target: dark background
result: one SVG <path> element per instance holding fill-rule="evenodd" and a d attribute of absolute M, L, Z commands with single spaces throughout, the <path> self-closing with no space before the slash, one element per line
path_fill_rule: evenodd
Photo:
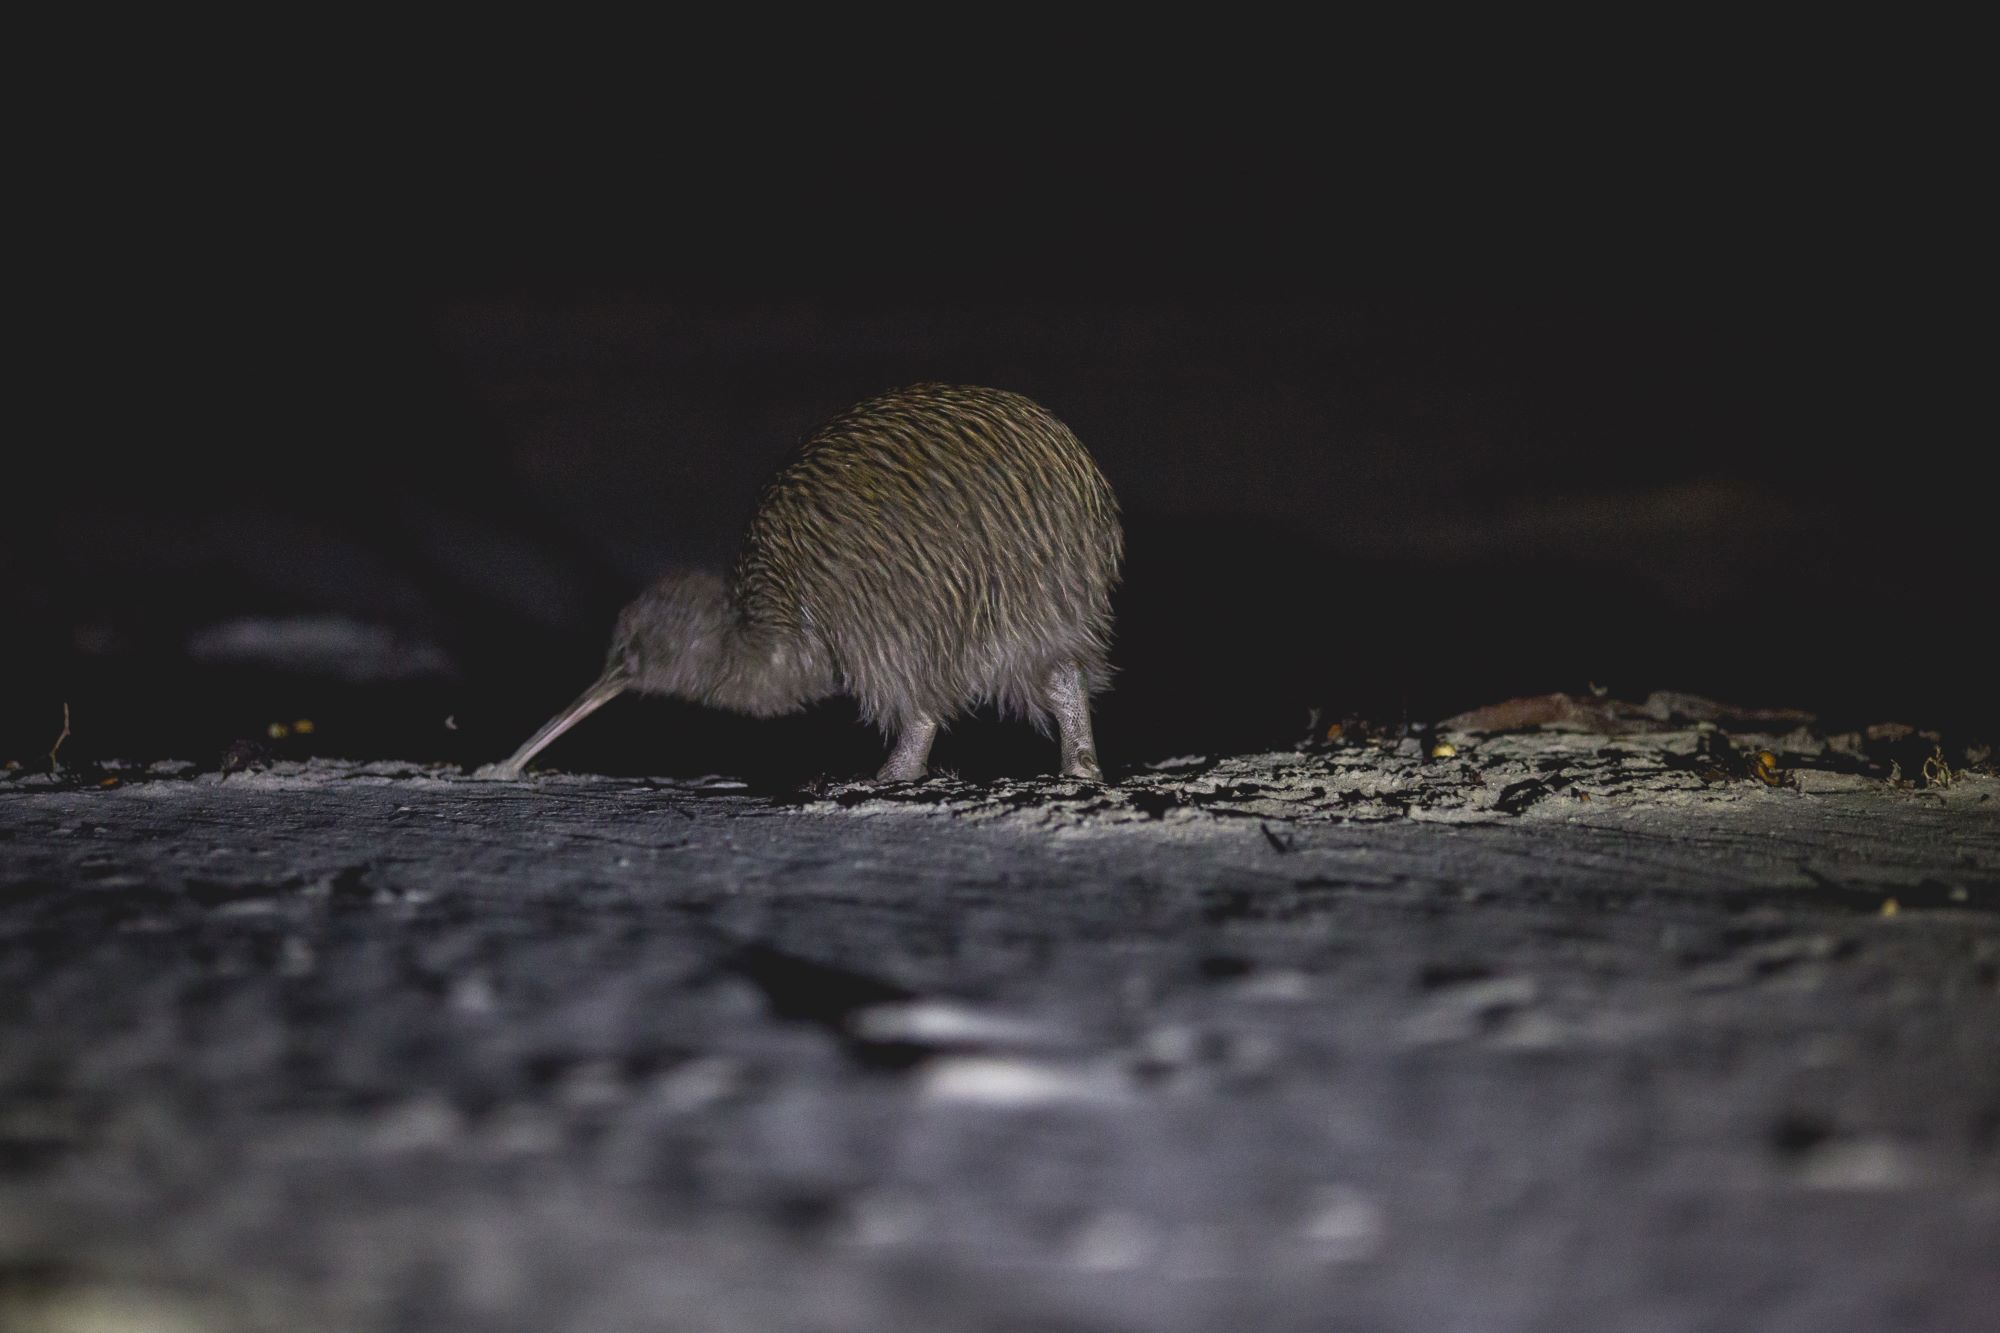
<path fill-rule="evenodd" d="M 617 606 L 670 563 L 726 564 L 761 480 L 816 421 L 880 389 L 931 378 L 1015 388 L 1050 406 L 1095 453 L 1124 504 L 1130 556 L 1118 606 L 1117 687 L 1099 703 L 1100 744 L 1111 767 L 1194 751 L 1283 744 L 1303 736 L 1309 712 L 1426 720 L 1521 692 L 1680 689 L 1858 723 L 1888 720 L 1992 733 L 1989 430 L 1971 401 L 1991 349 L 1963 332 L 1984 288 L 1966 254 L 1966 186 L 1919 124 L 1883 125 L 1864 89 L 1694 121 L 1675 108 L 1605 117 L 1581 104 L 1537 125 L 1353 115 L 1309 98 L 1224 119 L 1139 116 L 1083 133 L 1061 123 L 939 128 L 908 106 L 696 130 L 665 110 L 550 122 L 473 107 L 408 129 L 322 118 L 260 136 L 239 107 L 194 116 L 230 137 L 136 126 L 113 158 L 66 165 L 36 207 L 46 224 L 22 370 L 33 421 L 9 452 L 0 613 L 9 629 L 0 757 L 38 763 L 72 707 L 65 759 L 175 755 L 214 765 L 231 742 L 302 717 L 316 729 L 273 750 L 476 763 L 503 756 L 593 675 Z M 873 768 L 880 748 L 840 703 L 762 724 L 664 702 L 620 700 L 545 756 L 556 767 L 790 779 Z M 933 763 L 975 774 L 1044 768 L 1053 755 L 1023 730 L 969 721 L 942 741 Z"/>

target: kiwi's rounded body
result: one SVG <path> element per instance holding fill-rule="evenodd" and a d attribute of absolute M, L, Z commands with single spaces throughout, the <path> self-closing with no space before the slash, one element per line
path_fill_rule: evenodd
<path fill-rule="evenodd" d="M 1122 542 L 1115 499 L 1093 460 L 1066 425 L 1024 396 L 994 389 L 922 385 L 871 398 L 812 432 L 762 493 L 728 587 L 735 611 L 762 636 L 794 637 L 833 673 L 836 688 L 855 697 L 865 718 L 893 731 L 917 718 L 944 719 L 983 702 L 1039 718 L 1047 673 L 1062 663 L 1077 665 L 1091 690 L 1103 685 Z"/>

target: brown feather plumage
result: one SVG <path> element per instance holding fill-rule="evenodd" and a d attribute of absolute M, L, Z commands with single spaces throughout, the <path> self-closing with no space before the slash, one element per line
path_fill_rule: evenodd
<path fill-rule="evenodd" d="M 1112 593 L 1123 546 L 1116 503 L 1100 470 L 1067 426 L 1021 394 L 983 388 L 920 384 L 865 401 L 812 432 L 781 468 L 760 497 L 729 580 L 706 574 L 667 576 L 624 611 L 599 684 L 498 770 L 515 773 L 543 745 L 620 688 L 672 695 L 762 716 L 786 712 L 837 692 L 853 696 L 863 715 L 916 755 L 884 775 L 921 773 L 928 730 L 969 708 L 988 703 L 1063 732 L 1066 771 L 1094 776 L 1086 700 L 1107 683 Z"/>

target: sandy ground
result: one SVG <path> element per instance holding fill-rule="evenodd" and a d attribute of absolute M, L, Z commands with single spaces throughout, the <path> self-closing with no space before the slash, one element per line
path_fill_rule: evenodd
<path fill-rule="evenodd" d="M 0 780 L 0 1324 L 30 1330 L 1133 1330 L 1972 1329 L 2000 1304 L 2000 779 L 1884 772 L 1821 740 L 1656 729 L 1639 735 L 1454 735 L 1157 765 L 1102 789 L 1061 781 L 822 786 L 776 796 L 735 786 L 556 775 L 499 783 L 395 764 L 290 763 L 226 776 L 174 764 Z"/>

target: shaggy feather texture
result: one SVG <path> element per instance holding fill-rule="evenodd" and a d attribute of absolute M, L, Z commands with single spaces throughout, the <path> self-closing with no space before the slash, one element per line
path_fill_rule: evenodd
<path fill-rule="evenodd" d="M 1072 432 L 1046 410 L 1019 394 L 986 388 L 920 385 L 869 399 L 810 434 L 763 492 L 729 583 L 708 575 L 670 575 L 641 597 L 622 617 L 608 670 L 624 672 L 631 686 L 763 716 L 788 711 L 835 692 L 852 694 L 866 719 L 891 733 L 989 702 L 1048 726 L 1050 672 L 1074 665 L 1091 692 L 1107 684 L 1111 605 L 1123 548 L 1116 504 L 1107 481 Z"/>

